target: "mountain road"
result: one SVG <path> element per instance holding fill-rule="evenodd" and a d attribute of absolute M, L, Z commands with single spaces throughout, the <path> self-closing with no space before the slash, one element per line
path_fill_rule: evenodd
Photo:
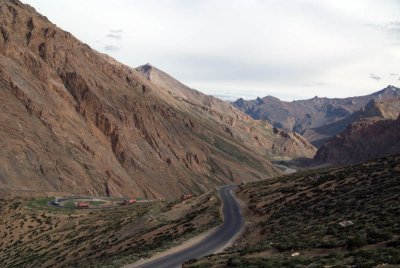
<path fill-rule="evenodd" d="M 223 223 L 199 242 L 184 249 L 166 256 L 141 264 L 137 264 L 133 266 L 128 266 L 126 267 L 145 268 L 168 268 L 181 267 L 184 262 L 196 258 L 200 258 L 214 253 L 220 249 L 230 241 L 238 234 L 242 227 L 244 222 L 240 211 L 240 207 L 232 192 L 237 186 L 233 185 L 219 187 L 219 193 L 222 203 Z"/>

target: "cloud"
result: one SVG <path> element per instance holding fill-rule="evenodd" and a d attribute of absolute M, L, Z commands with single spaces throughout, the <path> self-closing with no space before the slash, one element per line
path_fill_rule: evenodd
<path fill-rule="evenodd" d="M 381 80 L 381 77 L 371 73 L 369 77 L 369 78 L 377 81 Z"/>
<path fill-rule="evenodd" d="M 252 92 L 250 96 L 262 96 L 273 93 L 281 95 L 286 100 L 316 96 L 343 97 L 351 95 L 364 95 L 384 87 L 389 84 L 399 85 L 400 67 L 400 20 L 398 14 L 400 0 L 358 0 L 354 1 L 342 0 L 331 1 L 309 0 L 284 1 L 270 0 L 175 0 L 161 1 L 157 0 L 137 1 L 115 0 L 110 4 L 110 0 L 59 0 L 55 1 L 37 0 L 22 0 L 33 6 L 52 21 L 99 51 L 112 52 L 116 59 L 133 67 L 149 62 L 162 69 L 186 84 L 209 94 L 242 96 Z M 381 79 L 368 78 L 371 72 L 378 74 Z M 78 17 L 86 17 L 85 22 L 79 21 Z M 390 72 L 397 72 L 398 76 L 390 76 Z"/>
<path fill-rule="evenodd" d="M 321 86 L 326 86 L 327 84 L 323 82 L 313 82 L 311 83 L 307 83 L 300 85 L 303 87 L 312 87 L 319 86 L 323 87 Z"/>
<path fill-rule="evenodd" d="M 364 26 L 366 26 L 372 29 L 383 33 L 389 37 L 390 39 L 398 41 L 399 39 L 400 41 L 400 21 L 389 21 L 391 22 L 377 23 L 369 23 Z"/>
<path fill-rule="evenodd" d="M 400 33 L 400 21 L 393 21 L 389 23 L 388 23 L 387 27 L 390 32 L 396 33 Z"/>
<path fill-rule="evenodd" d="M 114 30 L 112 29 L 108 32 L 115 34 L 123 33 L 123 30 L 122 29 L 118 29 Z"/>
<path fill-rule="evenodd" d="M 105 46 L 104 47 L 104 48 L 106 51 L 113 52 L 119 51 L 120 49 L 119 47 L 112 45 L 107 45 Z"/>
<path fill-rule="evenodd" d="M 120 39 L 122 38 L 122 36 L 118 34 L 117 34 L 110 33 L 106 35 L 107 38 Z"/>
<path fill-rule="evenodd" d="M 212 96 L 219 98 L 226 101 L 236 101 L 238 99 L 237 95 L 233 94 L 234 95 L 222 94 L 213 94 Z M 249 98 L 247 99 L 250 99 L 255 98 L 252 96 Z"/>
<path fill-rule="evenodd" d="M 397 76 L 399 74 L 395 73 L 390 73 L 390 76 Z"/>
<path fill-rule="evenodd" d="M 109 29 L 109 33 L 105 36 L 108 38 L 118 39 L 116 40 L 118 40 L 122 38 L 122 36 L 123 30 L 119 29 L 115 30 L 111 29 L 110 31 Z"/>

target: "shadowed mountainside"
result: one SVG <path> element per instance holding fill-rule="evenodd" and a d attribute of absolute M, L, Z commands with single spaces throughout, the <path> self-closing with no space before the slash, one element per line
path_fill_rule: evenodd
<path fill-rule="evenodd" d="M 391 154 L 400 153 L 400 100 L 392 100 L 388 101 L 371 101 L 366 108 L 353 115 L 357 120 L 352 123 L 346 128 L 344 132 L 336 136 L 321 147 L 314 158 L 314 164 L 343 164 L 356 163 L 380 157 Z"/>

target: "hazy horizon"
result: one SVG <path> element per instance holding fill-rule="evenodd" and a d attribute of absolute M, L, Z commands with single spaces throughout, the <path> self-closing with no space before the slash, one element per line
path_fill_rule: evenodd
<path fill-rule="evenodd" d="M 400 81 L 400 21 L 397 17 L 400 3 L 394 0 L 379 1 L 363 0 L 349 2 L 343 1 L 313 1 L 309 0 L 285 2 L 273 0 L 227 1 L 208 0 L 187 2 L 180 0 L 154 1 L 117 1 L 89 0 L 85 1 L 69 0 L 50 1 L 40 0 L 24 0 L 64 30 L 68 31 L 98 51 L 106 53 L 125 64 L 135 67 L 148 62 L 173 76 L 185 84 L 202 92 L 231 100 L 241 97 L 249 99 L 271 95 L 287 100 L 307 99 L 315 96 L 328 97 L 344 97 L 368 94 L 390 85 L 398 86 Z"/>

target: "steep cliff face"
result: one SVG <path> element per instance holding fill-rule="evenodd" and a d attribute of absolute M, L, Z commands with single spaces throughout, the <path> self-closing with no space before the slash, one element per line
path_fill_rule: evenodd
<path fill-rule="evenodd" d="M 243 143 L 248 147 L 257 152 L 269 158 L 279 157 L 300 158 L 311 158 L 316 154 L 316 149 L 305 139 L 299 134 L 288 131 L 278 130 L 267 122 L 253 119 L 235 107 L 230 103 L 202 93 L 183 84 L 166 73 L 149 64 L 146 64 L 135 69 L 144 75 L 143 76 L 164 91 L 175 98 L 184 107 L 183 109 L 189 110 L 201 120 L 208 120 L 209 124 L 213 124 L 215 128 L 219 128 L 227 133 L 239 143 Z"/>
<path fill-rule="evenodd" d="M 270 96 L 249 101 L 241 99 L 237 100 L 234 105 L 254 118 L 266 120 L 276 127 L 286 130 L 298 132 L 318 148 L 328 140 L 343 131 L 350 123 L 354 121 L 352 116 L 354 112 L 358 111 L 367 105 L 369 101 L 373 100 L 380 101 L 400 98 L 400 89 L 393 86 L 388 87 L 372 94 L 364 96 L 344 98 L 343 99 L 337 98 L 322 98 L 316 97 L 311 99 L 288 102 L 280 100 L 274 97 Z"/>
<path fill-rule="evenodd" d="M 133 69 L 93 50 L 70 34 L 58 28 L 29 6 L 16 1 L 1 0 L 0 5 L 0 87 L 0 132 L 2 149 L 0 153 L 0 190 L 61 191 L 79 194 L 105 195 L 107 190 L 112 195 L 132 195 L 158 197 L 176 197 L 184 192 L 198 193 L 226 183 L 264 179 L 281 173 L 267 159 L 277 154 L 305 156 L 302 150 L 290 152 L 292 142 L 285 138 L 278 144 L 270 137 L 273 132 L 271 125 L 253 120 L 222 101 L 199 94 L 204 100 L 201 105 L 186 98 L 178 98 Z M 223 111 L 227 109 L 232 109 L 228 117 Z M 314 149 L 304 144 L 313 153 Z"/>
<path fill-rule="evenodd" d="M 338 135 L 321 147 L 318 151 L 314 159 L 315 164 L 331 163 L 329 164 L 341 164 L 356 163 L 377 158 L 386 155 L 400 153 L 400 118 L 399 114 L 400 100 L 391 100 L 389 101 L 371 101 L 365 108 L 354 114 L 354 117 L 358 119 L 352 123 L 346 128 L 344 132 Z"/>

